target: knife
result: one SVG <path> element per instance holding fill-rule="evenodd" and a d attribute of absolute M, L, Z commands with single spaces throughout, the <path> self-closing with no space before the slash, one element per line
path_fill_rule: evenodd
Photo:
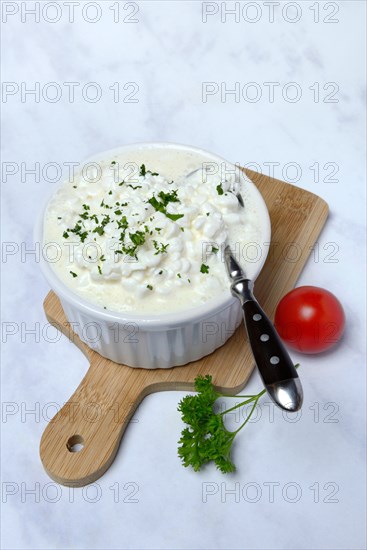
<path fill-rule="evenodd" d="M 296 369 L 274 326 L 262 309 L 253 295 L 253 281 L 247 278 L 245 272 L 236 260 L 228 244 L 224 252 L 226 267 L 231 283 L 231 292 L 234 297 L 238 298 L 242 306 L 244 322 L 252 352 L 262 380 L 269 395 L 276 405 L 285 410 L 295 412 L 301 408 L 303 400 L 303 392 L 301 383 Z"/>

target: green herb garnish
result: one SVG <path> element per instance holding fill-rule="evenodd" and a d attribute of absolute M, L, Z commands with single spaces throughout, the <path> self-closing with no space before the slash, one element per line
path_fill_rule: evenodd
<path fill-rule="evenodd" d="M 181 437 L 179 441 L 178 454 L 185 467 L 191 466 L 195 471 L 199 471 L 204 464 L 213 461 L 218 469 L 223 473 L 233 472 L 236 468 L 231 458 L 231 449 L 236 436 L 249 421 L 256 407 L 261 396 L 267 393 L 265 389 L 254 395 L 245 395 L 231 396 L 242 400 L 234 406 L 221 412 L 215 413 L 213 409 L 216 400 L 221 397 L 230 397 L 216 391 L 212 383 L 212 376 L 206 375 L 195 378 L 195 389 L 198 393 L 194 395 L 187 395 L 180 402 L 178 406 L 183 422 L 188 425 L 181 433 Z M 244 421 L 237 430 L 232 432 L 226 429 L 223 419 L 224 415 L 249 404 L 252 406 Z"/>
<path fill-rule="evenodd" d="M 67 231 L 65 231 L 63 235 L 66 239 L 67 238 L 69 237 L 66 237 L 67 232 L 71 232 L 80 237 L 81 242 L 84 242 L 86 239 L 88 235 L 88 232 L 86 231 L 82 231 L 82 225 L 80 224 L 84 223 L 80 220 L 74 225 L 76 226 L 72 229 L 68 228 Z"/>
<path fill-rule="evenodd" d="M 153 242 L 154 247 L 156 250 L 155 254 L 153 255 L 157 255 L 160 253 L 167 253 L 167 249 L 169 245 L 169 243 L 165 245 L 162 243 L 158 243 L 155 239 Z"/>
<path fill-rule="evenodd" d="M 134 245 L 139 246 L 140 246 L 145 243 L 145 235 L 144 233 L 140 231 L 136 231 L 134 234 L 130 233 L 129 232 L 129 236 Z"/>
<path fill-rule="evenodd" d="M 214 413 L 213 407 L 217 399 L 224 396 L 214 389 L 211 375 L 199 376 L 195 379 L 195 390 L 199 393 L 195 395 L 188 395 L 180 401 L 178 409 L 181 413 L 183 422 L 189 426 L 182 431 L 179 443 L 178 454 L 185 467 L 191 466 L 195 471 L 199 471 L 204 464 L 213 461 L 218 469 L 223 473 L 235 472 L 235 466 L 231 458 L 231 448 L 236 435 L 245 425 L 249 420 L 260 398 L 266 391 L 265 389 L 256 395 L 246 396 L 238 396 L 239 398 L 244 397 L 244 401 L 221 413 Z M 224 425 L 223 415 L 249 403 L 253 403 L 250 413 L 240 427 L 234 432 L 228 431 Z"/>
<path fill-rule="evenodd" d="M 149 173 L 153 176 L 157 176 L 160 175 L 156 172 L 151 172 L 150 170 L 146 170 L 145 164 L 142 164 L 140 167 L 140 171 L 139 175 L 145 177 L 146 174 Z"/>
<path fill-rule="evenodd" d="M 224 193 L 222 186 L 222 184 L 218 184 L 216 188 L 218 195 L 223 195 Z"/>
<path fill-rule="evenodd" d="M 209 267 L 208 265 L 202 264 L 200 270 L 201 273 L 208 274 L 209 272 Z"/>
<path fill-rule="evenodd" d="M 158 193 L 158 197 L 160 200 L 153 196 L 147 202 L 152 205 L 155 210 L 162 213 L 171 220 L 176 221 L 184 216 L 183 214 L 169 214 L 166 209 L 169 203 L 173 203 L 180 202 L 177 196 L 177 190 L 173 190 L 172 192 L 166 193 L 162 191 Z"/>
<path fill-rule="evenodd" d="M 104 229 L 102 225 L 100 225 L 93 229 L 93 233 L 96 233 L 100 235 L 101 237 L 104 233 Z"/>
<path fill-rule="evenodd" d="M 121 216 L 123 217 L 119 220 L 117 220 L 118 229 L 123 229 L 125 231 L 127 229 L 128 225 L 127 217 L 125 216 Z"/>
<path fill-rule="evenodd" d="M 73 277 L 74 278 L 78 276 L 75 272 L 71 271 L 70 272 L 70 273 Z"/>

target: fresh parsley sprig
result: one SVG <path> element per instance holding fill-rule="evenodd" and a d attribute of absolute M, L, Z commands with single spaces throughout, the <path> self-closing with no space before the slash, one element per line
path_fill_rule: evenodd
<path fill-rule="evenodd" d="M 195 471 L 199 471 L 203 465 L 212 461 L 223 474 L 235 471 L 235 466 L 231 458 L 231 450 L 233 442 L 236 436 L 249 421 L 256 407 L 261 396 L 265 394 L 265 389 L 255 395 L 239 395 L 235 397 L 244 399 L 234 406 L 219 413 L 215 413 L 213 409 L 216 400 L 221 397 L 229 397 L 216 391 L 212 383 L 212 375 L 198 376 L 195 380 L 195 389 L 198 393 L 194 395 L 187 395 L 179 402 L 178 409 L 181 413 L 183 422 L 188 425 L 182 432 L 179 442 L 178 453 L 185 467 L 191 466 Z M 223 419 L 224 415 L 248 404 L 252 404 L 251 410 L 244 421 L 236 431 L 230 431 L 226 429 Z"/>
<path fill-rule="evenodd" d="M 195 380 L 195 390 L 199 393 L 195 395 L 189 395 L 183 398 L 179 404 L 178 409 L 182 415 L 182 419 L 188 426 L 182 431 L 179 443 L 178 454 L 185 467 L 192 466 L 195 471 L 199 471 L 204 464 L 213 461 L 222 473 L 234 472 L 235 466 L 231 459 L 231 448 L 236 435 L 248 421 L 252 414 L 260 397 L 264 394 L 265 390 L 254 396 L 246 396 L 245 401 L 221 413 L 214 413 L 213 406 L 217 399 L 223 396 L 215 390 L 212 381 L 212 375 L 198 376 Z M 253 401 L 253 406 L 249 415 L 244 422 L 236 431 L 232 432 L 226 429 L 223 418 L 224 414 Z"/>

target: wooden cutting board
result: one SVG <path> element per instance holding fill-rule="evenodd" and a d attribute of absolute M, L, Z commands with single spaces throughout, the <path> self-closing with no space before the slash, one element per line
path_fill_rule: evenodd
<path fill-rule="evenodd" d="M 43 304 L 48 321 L 57 327 L 73 341 L 87 357 L 90 362 L 89 370 L 70 399 L 49 423 L 43 434 L 40 445 L 40 454 L 43 465 L 49 476 L 60 484 L 72 486 L 83 486 L 96 480 L 108 469 L 115 457 L 124 431 L 135 410 L 144 397 L 150 393 L 167 390 L 193 390 L 195 377 L 200 374 L 212 374 L 215 385 L 224 393 L 235 394 L 243 389 L 254 367 L 254 362 L 243 325 L 236 332 L 227 343 L 212 354 L 188 365 L 169 369 L 148 370 L 132 368 L 112 362 L 89 349 L 72 331 L 68 324 L 57 296 L 51 291 Z M 255 285 L 255 295 L 265 311 L 272 319 L 276 307 L 282 296 L 293 288 L 327 219 L 328 206 L 320 197 L 299 188 L 246 169 L 247 174 L 257 186 L 265 200 L 270 214 L 272 229 L 272 240 L 267 261 Z"/>

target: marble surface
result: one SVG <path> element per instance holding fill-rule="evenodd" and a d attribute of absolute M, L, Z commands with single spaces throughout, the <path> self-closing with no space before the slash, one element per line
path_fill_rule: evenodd
<path fill-rule="evenodd" d="M 365 267 L 364 80 L 365 2 L 320 2 L 240 3 L 239 21 L 224 12 L 223 3 L 186 1 L 121 3 L 107 1 L 90 3 L 74 2 L 74 20 L 70 21 L 67 2 L 38 3 L 42 8 L 38 22 L 27 12 L 35 2 L 3 2 L 2 74 L 6 87 L 3 91 L 2 220 L 5 252 L 2 264 L 3 344 L 2 383 L 2 547 L 8 549 L 90 548 L 97 549 L 365 549 L 365 284 Z M 224 477 L 211 466 L 198 473 L 183 468 L 177 457 L 177 442 L 182 426 L 177 407 L 182 391 L 147 396 L 126 432 L 116 460 L 106 474 L 89 488 L 70 490 L 51 481 L 42 468 L 38 452 L 40 437 L 49 419 L 69 397 L 88 368 L 85 357 L 63 337 L 53 344 L 42 332 L 46 322 L 41 305 L 48 288 L 39 271 L 37 257 L 26 253 L 32 246 L 32 229 L 43 198 L 57 185 L 57 174 L 48 163 L 78 162 L 92 154 L 125 143 L 150 140 L 173 141 L 204 147 L 235 162 L 261 168 L 266 174 L 273 165 L 275 177 L 290 181 L 323 197 L 330 204 L 330 217 L 319 241 L 319 255 L 312 255 L 298 283 L 325 286 L 343 301 L 348 325 L 343 341 L 335 350 L 318 357 L 293 355 L 301 363 L 305 398 L 301 417 L 294 423 L 264 401 L 258 418 L 238 438 L 233 451 L 238 473 Z M 261 381 L 255 372 L 248 385 L 248 392 L 259 391 Z M 67 82 L 76 82 L 74 102 L 69 101 Z M 225 94 L 239 82 L 240 96 Z M 24 92 L 39 85 L 40 98 Z M 40 174 L 27 173 L 38 162 Z M 91 102 L 96 91 L 102 94 L 99 101 Z M 55 92 L 62 94 L 59 100 L 52 103 Z M 212 95 L 202 96 L 203 85 Z M 120 98 L 115 97 L 118 81 Z"/>

